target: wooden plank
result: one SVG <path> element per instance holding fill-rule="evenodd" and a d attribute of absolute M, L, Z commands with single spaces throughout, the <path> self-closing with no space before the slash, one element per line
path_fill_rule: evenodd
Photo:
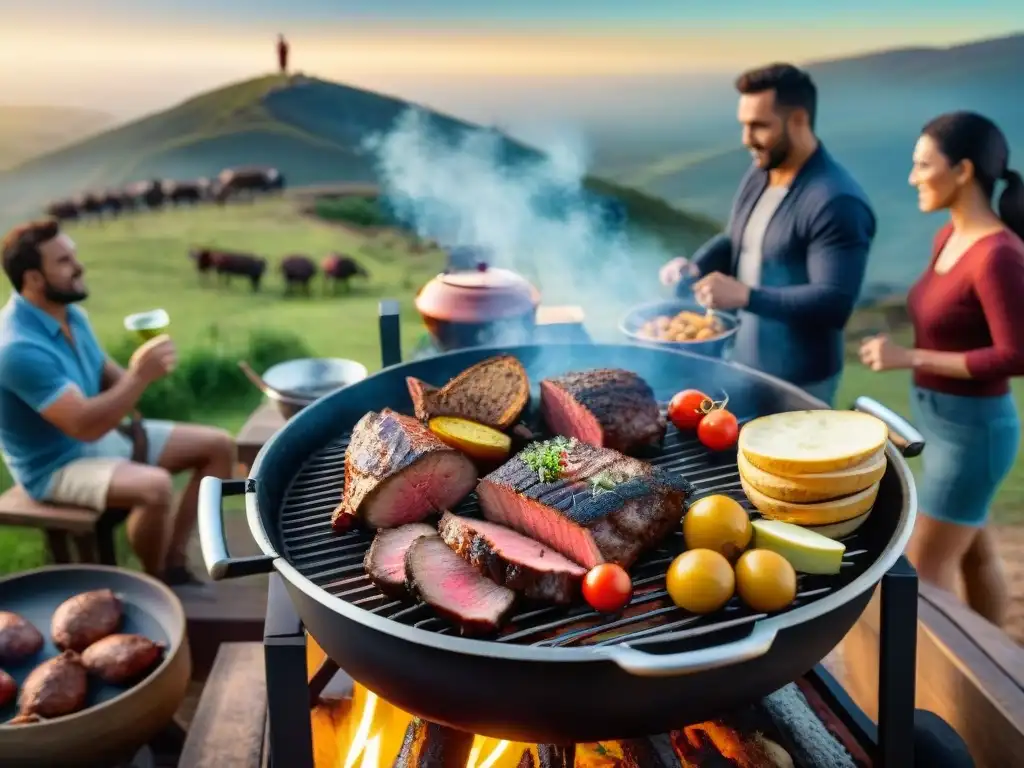
<path fill-rule="evenodd" d="M 174 591 L 182 602 L 187 618 L 187 629 L 193 660 L 193 678 L 201 680 L 206 677 L 215 661 L 219 648 L 225 643 L 262 642 L 264 622 L 266 613 L 267 587 L 265 583 L 245 584 L 234 582 L 206 582 L 174 587 Z"/>
<path fill-rule="evenodd" d="M 39 529 L 49 529 L 65 531 L 76 534 L 92 533 L 101 513 L 94 510 L 76 507 L 42 504 L 33 500 L 20 486 L 15 486 L 0 495 L 0 525 L 31 527 Z"/>
<path fill-rule="evenodd" d="M 264 403 L 254 411 L 240 429 L 235 441 L 238 453 L 238 461 L 247 467 L 251 467 L 256 456 L 269 439 L 285 424 L 285 420 L 273 403 Z"/>
<path fill-rule="evenodd" d="M 933 712 L 950 724 L 965 741 L 978 768 L 1001 768 L 1016 764 L 1024 750 L 1024 691 L 1019 680 L 1007 672 L 1018 667 L 1014 657 L 997 664 L 972 633 L 979 630 L 974 620 L 961 627 L 932 603 L 936 599 L 932 588 L 922 584 L 918 608 L 916 698 L 916 707 Z M 878 720 L 879 597 L 877 593 L 857 623 L 830 658 L 827 665 L 848 693 L 870 718 Z M 1009 649 L 1001 648 L 1000 653 L 1007 654 Z"/>
<path fill-rule="evenodd" d="M 222 646 L 191 723 L 178 764 L 180 768 L 259 768 L 262 764 L 267 705 L 263 651 L 261 643 L 229 643 Z"/>

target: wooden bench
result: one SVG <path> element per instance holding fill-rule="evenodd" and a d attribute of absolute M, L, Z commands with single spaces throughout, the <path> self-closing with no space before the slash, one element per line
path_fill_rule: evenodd
<path fill-rule="evenodd" d="M 212 670 L 206 681 L 196 710 L 190 724 L 178 764 L 180 768 L 259 768 L 264 764 L 267 699 L 263 647 L 260 642 L 246 643 L 226 643 L 221 646 Z"/>
<path fill-rule="evenodd" d="M 43 531 L 53 563 L 72 563 L 72 544 L 77 555 L 78 562 L 117 565 L 114 540 L 115 529 L 127 518 L 130 510 L 108 510 L 103 512 L 77 507 L 54 505 L 36 502 L 18 485 L 0 494 L 0 526 L 30 527 Z"/>

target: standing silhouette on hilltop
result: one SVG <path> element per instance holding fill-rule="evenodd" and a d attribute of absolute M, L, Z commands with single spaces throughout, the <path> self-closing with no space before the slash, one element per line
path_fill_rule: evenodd
<path fill-rule="evenodd" d="M 288 66 L 289 45 L 283 34 L 278 34 L 277 53 L 279 68 L 281 74 L 287 74 Z"/>

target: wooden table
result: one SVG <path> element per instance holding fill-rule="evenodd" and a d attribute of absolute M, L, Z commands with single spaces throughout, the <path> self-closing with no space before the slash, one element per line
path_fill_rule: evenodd
<path fill-rule="evenodd" d="M 251 468 L 257 454 L 271 437 L 285 424 L 285 420 L 273 403 L 264 403 L 255 410 L 239 431 L 236 440 L 238 455 L 238 461 L 247 468 Z"/>

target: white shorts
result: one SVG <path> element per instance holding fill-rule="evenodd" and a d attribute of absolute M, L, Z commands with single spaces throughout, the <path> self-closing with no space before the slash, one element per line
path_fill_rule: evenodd
<path fill-rule="evenodd" d="M 82 458 L 76 459 L 53 473 L 44 497 L 45 501 L 103 511 L 107 510 L 107 494 L 117 465 L 132 459 L 133 447 L 130 439 L 118 431 L 113 431 L 98 440 L 87 444 Z M 142 423 L 147 437 L 147 464 L 157 466 L 174 427 L 174 422 L 145 419 Z"/>

